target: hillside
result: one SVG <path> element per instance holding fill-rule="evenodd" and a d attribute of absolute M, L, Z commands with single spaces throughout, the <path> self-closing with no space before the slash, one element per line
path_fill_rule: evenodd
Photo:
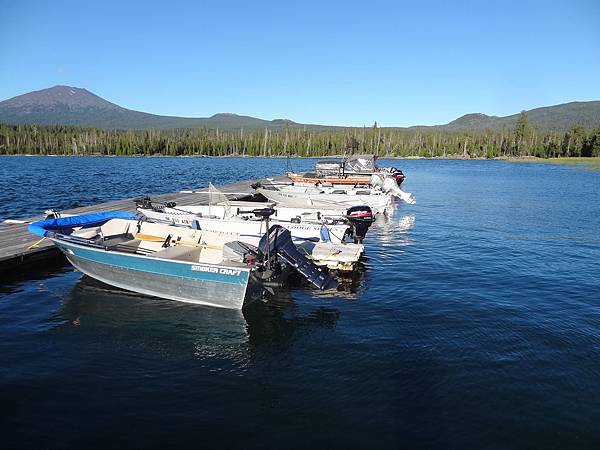
<path fill-rule="evenodd" d="M 286 127 L 295 128 L 304 126 L 282 118 L 271 121 L 228 113 L 219 113 L 207 118 L 191 118 L 155 115 L 124 108 L 107 101 L 85 89 L 66 86 L 56 86 L 51 88 L 25 94 L 0 102 L 0 122 L 8 123 L 54 125 L 58 124 L 102 128 L 134 129 L 157 128 L 161 129 L 174 128 L 195 128 L 246 129 L 250 130 L 263 129 L 282 129 Z"/>
<path fill-rule="evenodd" d="M 306 128 L 321 130 L 339 128 L 316 125 L 301 124 L 285 119 L 268 120 L 228 113 L 219 113 L 207 118 L 192 118 L 158 115 L 127 109 L 106 100 L 84 89 L 66 86 L 57 86 L 50 88 L 32 92 L 0 102 L 0 122 L 20 124 L 63 125 L 73 125 L 85 127 L 127 129 L 144 129 L 201 128 L 229 130 L 242 129 L 252 131 L 268 129 L 275 130 Z M 545 131 L 565 131 L 574 125 L 581 125 L 589 129 L 600 126 L 600 100 L 587 102 L 574 102 L 528 110 L 529 123 L 533 126 Z M 492 116 L 471 112 L 445 125 L 409 127 L 426 130 L 433 129 L 453 132 L 513 129 L 519 114 L 502 117 Z"/>
<path fill-rule="evenodd" d="M 588 129 L 600 126 L 600 101 L 592 101 L 588 102 L 572 102 L 553 106 L 537 108 L 527 111 L 529 123 L 533 126 L 543 130 L 564 131 L 575 125 L 581 125 Z M 486 129 L 499 130 L 503 128 L 512 129 L 517 121 L 519 114 L 502 117 L 490 116 L 483 114 L 476 113 L 465 115 L 441 127 L 449 131 L 463 131 L 477 129 Z"/>

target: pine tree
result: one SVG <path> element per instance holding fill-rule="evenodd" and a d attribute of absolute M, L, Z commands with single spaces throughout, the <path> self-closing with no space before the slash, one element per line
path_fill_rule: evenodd
<path fill-rule="evenodd" d="M 525 155 L 528 148 L 527 142 L 531 131 L 529 126 L 527 112 L 522 110 L 521 112 L 515 126 L 515 139 L 516 151 L 517 155 L 521 156 Z"/>

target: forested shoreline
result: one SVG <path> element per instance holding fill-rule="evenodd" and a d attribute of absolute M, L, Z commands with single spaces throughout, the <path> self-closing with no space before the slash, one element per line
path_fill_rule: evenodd
<path fill-rule="evenodd" d="M 590 130 L 575 126 L 563 133 L 538 130 L 528 124 L 527 115 L 523 111 L 514 129 L 464 132 L 452 132 L 433 127 L 405 128 L 379 128 L 376 123 L 371 127 L 357 128 L 288 129 L 275 131 L 267 129 L 260 131 L 206 129 L 138 130 L 115 130 L 58 125 L 22 125 L 0 124 L 0 155 L 30 154 L 35 155 L 103 155 L 108 156 L 157 155 L 180 156 L 297 156 L 306 157 L 336 155 L 352 153 L 370 153 L 391 157 L 452 157 L 481 158 L 534 156 L 543 158 L 600 156 L 600 126 Z"/>

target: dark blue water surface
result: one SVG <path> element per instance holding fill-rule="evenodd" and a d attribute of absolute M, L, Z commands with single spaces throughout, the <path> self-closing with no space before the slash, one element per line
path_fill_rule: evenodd
<path fill-rule="evenodd" d="M 401 167 L 409 175 L 404 188 L 416 195 L 417 205 L 401 205 L 388 217 L 382 217 L 367 235 L 367 257 L 362 270 L 338 296 L 330 296 L 301 285 L 281 294 L 269 304 L 252 306 L 242 313 L 148 298 L 103 286 L 66 266 L 12 274 L 0 284 L 0 429 L 3 448 L 173 448 L 424 448 L 549 449 L 600 448 L 600 172 L 556 165 L 514 164 L 497 161 L 399 161 L 381 161 Z M 284 173 L 287 161 L 272 159 L 110 158 L 6 158 L 0 158 L 0 218 L 29 216 L 49 207 L 63 209 L 112 199 L 205 186 L 209 180 L 219 183 Z M 295 170 L 311 168 L 314 160 L 293 160 Z"/>

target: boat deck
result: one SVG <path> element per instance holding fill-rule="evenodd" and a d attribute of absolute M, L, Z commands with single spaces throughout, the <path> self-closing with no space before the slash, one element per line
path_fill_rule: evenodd
<path fill-rule="evenodd" d="M 27 264 L 39 262 L 56 258 L 60 253 L 52 243 L 45 239 L 40 242 L 40 238 L 28 232 L 27 227 L 30 222 L 44 219 L 42 215 L 23 219 L 27 223 L 11 224 L 0 224 L 0 272 L 18 272 Z M 208 188 L 195 190 L 156 195 L 151 195 L 152 200 L 158 202 L 173 201 L 180 205 L 208 204 Z M 67 210 L 59 212 L 67 214 L 84 214 L 94 212 L 119 211 L 135 211 L 134 198 L 128 198 Z M 225 194 L 229 200 L 241 200 L 250 196 L 256 192 L 250 187 L 254 182 L 262 180 L 251 180 L 231 184 L 218 186 L 219 190 Z M 275 181 L 283 181 L 287 177 L 276 177 Z"/>

